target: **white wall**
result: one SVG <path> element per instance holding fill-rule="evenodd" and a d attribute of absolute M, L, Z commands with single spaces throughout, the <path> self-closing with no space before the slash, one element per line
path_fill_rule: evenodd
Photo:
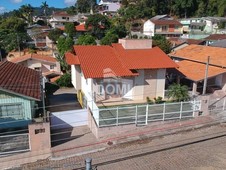
<path fill-rule="evenodd" d="M 139 74 L 139 76 L 136 76 L 134 82 L 133 95 L 133 99 L 142 100 L 143 100 L 144 88 L 144 70 L 137 70 L 137 71 Z"/>
<path fill-rule="evenodd" d="M 79 110 L 72 110 L 60 112 L 55 112 L 51 113 L 51 125 L 52 129 L 59 129 L 75 127 L 79 126 L 88 125 L 88 113 L 87 109 L 81 109 Z"/>
<path fill-rule="evenodd" d="M 156 25 L 149 20 L 148 20 L 144 23 L 143 30 L 143 34 L 149 36 L 154 36 L 155 26 Z"/>
<path fill-rule="evenodd" d="M 165 79 L 166 69 L 158 69 L 157 74 L 157 84 L 156 88 L 157 86 L 156 91 L 156 97 L 160 96 L 164 98 L 165 83 Z"/>

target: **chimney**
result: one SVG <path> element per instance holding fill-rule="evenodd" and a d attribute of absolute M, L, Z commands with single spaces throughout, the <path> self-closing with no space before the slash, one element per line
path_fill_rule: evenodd
<path fill-rule="evenodd" d="M 152 47 L 152 39 L 119 39 L 118 43 L 121 43 L 124 48 L 127 49 L 151 49 Z"/>

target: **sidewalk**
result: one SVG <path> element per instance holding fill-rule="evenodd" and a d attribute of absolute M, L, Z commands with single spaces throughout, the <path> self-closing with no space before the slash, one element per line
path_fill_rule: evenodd
<path fill-rule="evenodd" d="M 50 160 L 55 161 L 63 160 L 63 159 L 95 152 L 104 150 L 111 147 L 116 146 L 117 144 L 133 142 L 144 139 L 149 138 L 158 138 L 166 135 L 189 131 L 194 129 L 216 125 L 221 123 L 226 122 L 226 112 L 222 113 L 216 114 L 215 115 L 201 116 L 194 119 L 179 121 L 163 122 L 153 123 L 152 125 L 146 126 L 138 127 L 136 131 L 129 131 L 123 134 L 111 136 L 107 136 L 104 138 L 97 140 L 91 132 L 87 128 L 89 127 L 81 127 L 78 131 L 78 128 L 74 135 L 85 133 L 79 137 L 67 142 L 52 148 L 51 155 L 47 154 L 46 157 L 42 154 L 38 155 L 32 155 L 28 152 L 23 154 L 14 155 L 13 158 L 7 157 L 0 158 L 0 166 L 2 169 L 12 167 L 17 167 L 22 164 L 26 164 L 37 161 L 41 163 L 42 161 L 46 161 Z"/>
<path fill-rule="evenodd" d="M 128 131 L 125 133 L 119 135 L 115 135 L 107 136 L 98 140 L 94 136 L 92 133 L 85 135 L 76 141 L 68 143 L 63 144 L 52 149 L 52 155 L 51 160 L 59 160 L 67 158 L 73 156 L 77 156 L 89 153 L 100 151 L 112 146 L 122 143 L 130 142 L 144 139 L 149 138 L 159 137 L 171 134 L 193 130 L 199 128 L 206 127 L 218 124 L 226 120 L 224 116 L 226 116 L 226 112 L 224 113 L 215 115 L 201 116 L 194 119 L 178 121 L 159 122 L 151 124 L 152 125 L 138 127 L 135 131 Z"/>

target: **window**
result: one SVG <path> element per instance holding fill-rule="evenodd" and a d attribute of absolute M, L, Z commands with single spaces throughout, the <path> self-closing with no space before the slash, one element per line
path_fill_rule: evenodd
<path fill-rule="evenodd" d="M 41 70 L 40 67 L 35 67 L 34 70 L 39 71 Z"/>
<path fill-rule="evenodd" d="M 168 31 L 168 27 L 166 26 L 162 26 L 162 32 L 167 32 Z"/>
<path fill-rule="evenodd" d="M 3 118 L 12 117 L 16 119 L 22 119 L 24 118 L 24 114 L 22 104 L 11 104 L 7 105 L 0 105 L 0 118 Z"/>
<path fill-rule="evenodd" d="M 66 17 L 62 17 L 62 19 L 66 19 Z"/>
<path fill-rule="evenodd" d="M 53 68 L 57 65 L 53 64 L 55 65 L 50 65 L 50 69 L 55 69 Z"/>

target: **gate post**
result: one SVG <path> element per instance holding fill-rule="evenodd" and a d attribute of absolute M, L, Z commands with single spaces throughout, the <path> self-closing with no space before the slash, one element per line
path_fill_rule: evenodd
<path fill-rule="evenodd" d="M 45 151 L 50 152 L 51 148 L 50 127 L 50 123 L 48 122 L 44 122 L 46 123 L 36 123 L 30 124 L 28 128 L 29 128 L 30 146 L 31 151 Z"/>

